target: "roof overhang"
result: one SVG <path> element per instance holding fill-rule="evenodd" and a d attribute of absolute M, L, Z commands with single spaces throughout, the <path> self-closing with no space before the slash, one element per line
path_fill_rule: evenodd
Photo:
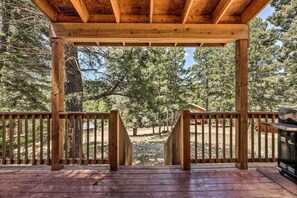
<path fill-rule="evenodd" d="M 91 46 L 95 45 L 106 46 L 168 46 L 221 47 L 228 43 L 243 39 L 249 39 L 248 23 L 272 0 L 167 0 L 145 0 L 141 1 L 129 0 L 104 0 L 100 1 L 94 0 L 67 0 L 63 1 L 57 0 L 32 0 L 38 7 L 51 21 L 51 33 L 53 37 L 60 37 L 68 42 L 72 42 L 78 45 L 84 45 Z"/>

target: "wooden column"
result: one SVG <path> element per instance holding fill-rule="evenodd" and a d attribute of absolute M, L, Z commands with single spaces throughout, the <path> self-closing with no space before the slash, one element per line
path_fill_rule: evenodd
<path fill-rule="evenodd" d="M 236 163 L 236 167 L 240 169 L 248 169 L 248 40 L 238 40 L 235 45 L 235 51 L 236 51 L 235 55 L 236 63 L 235 75 L 236 107 L 236 111 L 240 114 L 240 118 L 238 121 L 237 147 L 238 157 L 238 163 Z"/>
<path fill-rule="evenodd" d="M 110 171 L 117 171 L 119 166 L 119 112 L 117 111 L 111 111 L 109 118 L 109 155 L 110 167 Z"/>
<path fill-rule="evenodd" d="M 64 41 L 59 38 L 51 38 L 52 54 L 52 154 L 51 171 L 57 171 L 63 168 L 63 165 L 59 162 L 63 155 L 63 136 L 64 138 L 63 129 L 63 124 L 61 120 L 60 122 L 59 116 L 59 112 L 64 111 Z"/>
<path fill-rule="evenodd" d="M 180 152 L 181 156 L 181 166 L 182 170 L 190 170 L 190 111 L 186 110 L 187 111 L 183 111 L 183 113 L 181 121 L 181 128 L 182 126 L 181 135 L 182 136 L 180 141 L 180 143 L 182 151 Z"/>

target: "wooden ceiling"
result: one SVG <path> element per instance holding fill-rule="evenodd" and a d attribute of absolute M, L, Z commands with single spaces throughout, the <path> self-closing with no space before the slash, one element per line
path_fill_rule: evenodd
<path fill-rule="evenodd" d="M 233 35 L 241 34 L 241 40 L 243 32 L 236 32 L 240 29 L 248 32 L 247 25 L 271 0 L 32 0 L 43 13 L 49 18 L 52 23 L 52 36 L 62 37 L 67 41 L 80 45 L 124 46 L 192 46 L 197 47 L 201 46 L 222 47 L 226 43 L 233 42 L 240 38 Z M 147 36 L 144 31 L 150 32 L 167 28 L 167 34 Z M 190 29 L 199 29 L 196 35 L 184 33 Z M 217 33 L 218 29 L 223 30 L 222 34 L 225 35 L 214 38 L 213 34 Z M 184 35 L 175 35 L 176 30 Z M 108 37 L 101 35 L 106 33 L 110 34 Z M 134 32 L 143 33 L 133 36 Z M 226 32 L 232 35 L 226 36 Z M 90 29 L 92 33 L 86 32 Z M 123 30 L 122 34 L 118 33 Z M 179 37 L 185 38 L 184 40 Z"/>

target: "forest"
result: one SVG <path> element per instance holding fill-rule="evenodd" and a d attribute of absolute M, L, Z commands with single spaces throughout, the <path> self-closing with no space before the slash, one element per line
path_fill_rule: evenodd
<path fill-rule="evenodd" d="M 65 47 L 65 111 L 106 112 L 115 109 L 119 109 L 127 127 L 135 129 L 135 134 L 138 127 L 152 127 L 160 132 L 161 126 L 174 124 L 178 111 L 191 108 L 191 103 L 197 104 L 205 108 L 209 111 L 234 111 L 235 98 L 234 77 L 235 70 L 234 45 L 230 44 L 223 48 L 196 48 L 194 54 L 195 63 L 188 68 L 185 64 L 186 52 L 184 48 L 169 48 L 77 47 L 71 43 L 67 43 Z M 34 6 L 30 0 L 0 0 L 0 111 L 6 112 L 45 111 L 51 111 L 51 50 L 49 38 L 49 22 L 41 12 Z M 275 111 L 280 107 L 296 107 L 297 103 L 297 14 L 297 0 L 273 0 L 271 4 L 275 11 L 265 21 L 260 18 L 255 18 L 250 25 L 251 34 L 249 52 L 249 111 Z"/>

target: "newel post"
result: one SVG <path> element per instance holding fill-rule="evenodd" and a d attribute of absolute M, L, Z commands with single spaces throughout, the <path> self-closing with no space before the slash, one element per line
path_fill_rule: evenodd
<path fill-rule="evenodd" d="M 238 129 L 237 139 L 237 143 L 238 163 L 236 163 L 236 167 L 240 169 L 248 169 L 248 50 L 249 40 L 238 40 L 235 45 L 235 52 L 236 50 L 235 57 L 236 62 L 235 77 L 236 105 L 236 110 L 239 114 Z"/>
<path fill-rule="evenodd" d="M 59 118 L 59 112 L 64 111 L 64 41 L 60 38 L 51 38 L 52 56 L 52 152 L 51 171 L 57 171 L 63 169 L 63 164 L 60 163 L 60 159 L 62 158 L 63 154 L 63 122 Z"/>
<path fill-rule="evenodd" d="M 110 112 L 109 121 L 109 155 L 110 167 L 110 171 L 117 171 L 119 166 L 119 112 L 117 111 L 112 111 Z"/>
<path fill-rule="evenodd" d="M 181 127 L 181 137 L 180 141 L 181 149 L 180 155 L 181 153 L 181 166 L 182 170 L 190 170 L 190 163 L 191 165 L 190 158 L 190 111 L 188 110 L 186 110 L 182 112 Z"/>

